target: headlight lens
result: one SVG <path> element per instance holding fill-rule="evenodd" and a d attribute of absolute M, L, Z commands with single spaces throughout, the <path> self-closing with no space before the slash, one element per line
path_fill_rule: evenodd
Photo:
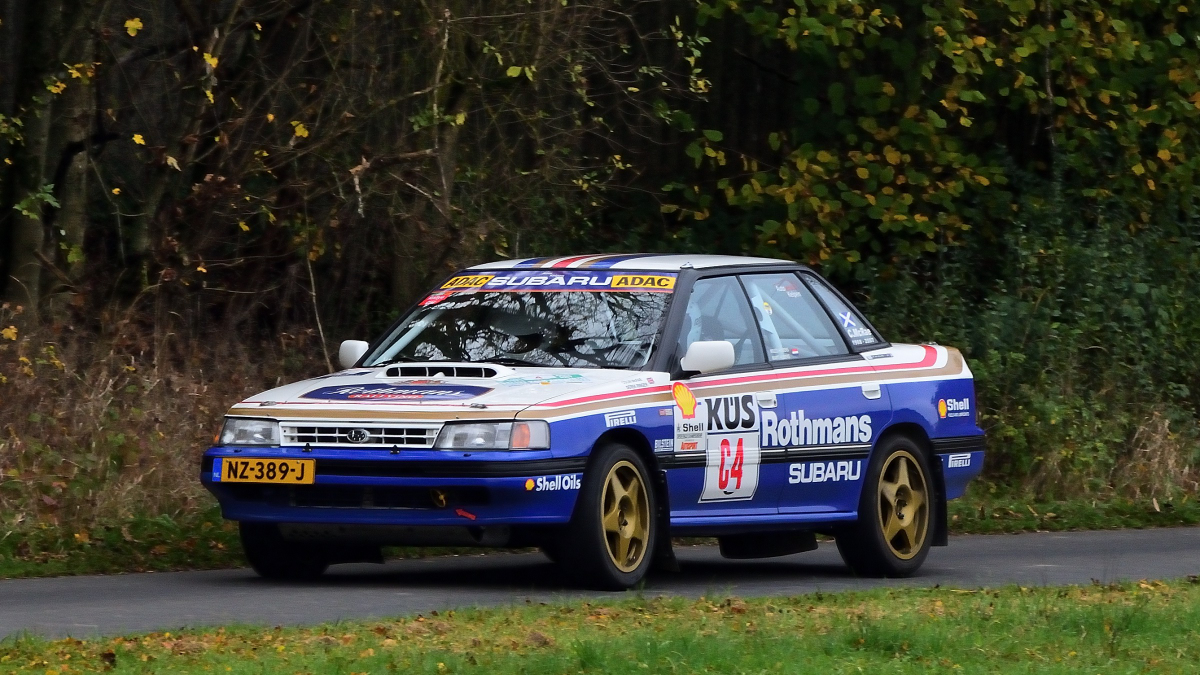
<path fill-rule="evenodd" d="M 273 420 L 244 418 L 226 418 L 220 438 L 221 445 L 259 445 L 270 446 L 279 445 L 279 423 Z"/>
<path fill-rule="evenodd" d="M 548 422 L 536 420 L 534 421 L 502 422 L 480 422 L 448 423 L 443 426 L 433 446 L 438 449 L 487 450 L 530 449 L 547 449 L 551 446 Z"/>

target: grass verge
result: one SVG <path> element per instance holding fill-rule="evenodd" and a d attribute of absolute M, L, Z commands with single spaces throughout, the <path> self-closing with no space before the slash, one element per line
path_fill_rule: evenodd
<path fill-rule="evenodd" d="M 0 532 L 0 578 L 6 578 L 226 568 L 245 565 L 235 525 L 222 519 L 216 506 L 175 518 L 164 516 L 124 520 L 77 531 L 47 524 Z M 951 502 L 949 510 L 951 531 L 956 534 L 974 534 L 1183 526 L 1200 524 L 1200 500 L 1184 498 L 1172 503 L 1111 498 L 1105 501 L 1080 499 L 1048 502 L 1024 498 L 1016 494 L 992 491 L 987 483 L 972 487 L 964 498 Z M 481 551 L 477 549 L 425 548 L 393 548 L 386 550 L 390 558 L 407 558 Z"/>
<path fill-rule="evenodd" d="M 88 641 L 21 638 L 0 643 L 0 669 L 18 673 L 110 671 L 192 673 L 211 672 L 404 673 L 721 672 L 925 673 L 930 671 L 1076 673 L 1193 672 L 1200 657 L 1200 585 L 1196 579 L 1176 583 L 1148 582 L 1108 586 L 962 591 L 930 589 L 896 589 L 751 600 L 732 598 L 631 598 L 612 603 L 578 603 L 453 612 L 393 620 L 342 623 L 311 628 L 270 629 L 239 627 L 160 633 Z"/>

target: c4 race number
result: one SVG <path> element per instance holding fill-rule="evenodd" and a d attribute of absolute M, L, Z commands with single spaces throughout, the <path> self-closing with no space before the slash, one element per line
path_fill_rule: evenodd
<path fill-rule="evenodd" d="M 304 459 L 218 458 L 214 460 L 213 480 L 219 482 L 275 483 L 291 484 L 313 484 L 315 477 L 315 460 Z"/>

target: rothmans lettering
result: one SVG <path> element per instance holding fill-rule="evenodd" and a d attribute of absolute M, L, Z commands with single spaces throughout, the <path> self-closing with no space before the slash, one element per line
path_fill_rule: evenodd
<path fill-rule="evenodd" d="M 869 443 L 872 437 L 871 419 L 870 415 L 807 419 L 803 410 L 789 412 L 787 417 L 780 420 L 774 411 L 762 410 L 762 446 L 767 447 L 775 447 L 840 444 L 845 443 Z"/>

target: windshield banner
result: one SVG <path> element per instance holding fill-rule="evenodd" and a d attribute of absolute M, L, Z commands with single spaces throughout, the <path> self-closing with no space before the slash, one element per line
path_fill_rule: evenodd
<path fill-rule="evenodd" d="M 674 289 L 677 274 L 671 273 L 630 273 L 607 271 L 568 270 L 551 272 L 540 270 L 524 271 L 506 271 L 494 274 L 461 275 L 452 278 L 441 286 L 442 291 L 527 292 L 573 291 L 628 292 L 632 291 L 651 292 L 670 292 Z"/>

